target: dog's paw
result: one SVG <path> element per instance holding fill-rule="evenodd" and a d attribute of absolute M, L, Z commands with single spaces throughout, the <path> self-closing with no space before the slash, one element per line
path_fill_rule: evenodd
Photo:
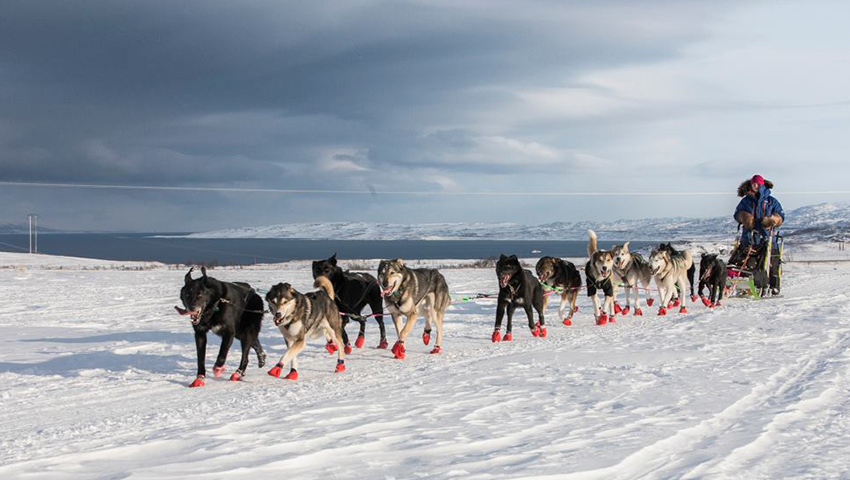
<path fill-rule="evenodd" d="M 707 307 L 709 307 L 711 303 L 708 297 L 701 297 L 701 300 L 703 304 Z"/>
<path fill-rule="evenodd" d="M 199 376 L 187 387 L 192 388 L 202 387 L 205 386 L 205 380 L 203 376 Z"/>
<path fill-rule="evenodd" d="M 682 306 L 679 311 L 680 314 L 688 313 L 688 311 L 686 307 L 684 306 Z"/>
<path fill-rule="evenodd" d="M 615 314 L 619 314 L 622 313 L 622 309 L 619 304 L 615 302 L 614 305 L 614 312 Z"/>
<path fill-rule="evenodd" d="M 664 316 L 667 314 L 667 310 L 664 306 L 660 307 L 657 313 L 658 316 Z"/>
<path fill-rule="evenodd" d="M 599 326 L 606 325 L 608 322 L 608 318 L 606 314 L 602 314 L 597 318 L 596 323 Z"/>
<path fill-rule="evenodd" d="M 566 326 L 572 326 L 571 316 L 563 320 L 563 324 Z"/>
<path fill-rule="evenodd" d="M 698 298 L 699 298 L 696 294 L 690 296 L 692 304 L 693 303 L 697 302 Z"/>
<path fill-rule="evenodd" d="M 326 344 L 326 350 L 331 354 L 335 353 L 337 349 L 337 347 L 332 341 L 328 341 Z"/>
<path fill-rule="evenodd" d="M 376 348 L 379 349 L 387 349 L 388 347 L 388 342 L 386 339 L 382 339 Z"/>
<path fill-rule="evenodd" d="M 433 354 L 438 354 L 442 353 L 442 349 L 441 346 L 436 346 L 428 353 Z"/>
<path fill-rule="evenodd" d="M 612 323 L 616 323 L 616 316 L 612 315 L 608 318 L 608 323 L 610 324 Z"/>
<path fill-rule="evenodd" d="M 430 331 L 425 331 L 423 334 L 422 339 L 425 346 L 429 345 L 430 341 Z"/>
<path fill-rule="evenodd" d="M 277 365 L 268 371 L 268 375 L 279 378 L 282 372 L 282 365 Z"/>
<path fill-rule="evenodd" d="M 290 372 L 282 379 L 289 380 L 293 380 L 293 381 L 298 379 L 298 373 L 295 369 L 291 369 Z"/>
<path fill-rule="evenodd" d="M 652 306 L 654 302 L 654 299 L 650 298 L 649 298 L 647 299 L 646 300 L 647 306 Z"/>
<path fill-rule="evenodd" d="M 347 344 L 344 346 L 344 350 L 345 354 L 351 354 L 353 350 L 350 344 Z"/>
<path fill-rule="evenodd" d="M 223 365 L 221 366 L 215 366 L 213 369 L 214 377 L 216 378 L 220 378 L 224 372 L 225 370 L 225 366 Z"/>
<path fill-rule="evenodd" d="M 362 348 L 365 342 L 365 337 L 363 334 L 359 334 L 355 342 L 355 345 L 357 349 Z"/>
<path fill-rule="evenodd" d="M 500 342 L 503 339 L 499 330 L 495 330 L 492 335 L 491 338 L 492 343 Z"/>
<path fill-rule="evenodd" d="M 243 377 L 241 373 L 238 371 L 237 371 L 233 373 L 230 378 L 230 381 L 241 381 Z"/>
<path fill-rule="evenodd" d="M 511 341 L 513 340 L 512 333 L 513 332 L 507 332 L 502 340 L 503 341 Z"/>
<path fill-rule="evenodd" d="M 641 308 L 636 308 L 634 312 L 634 316 L 643 316 L 643 313 Z"/>
<path fill-rule="evenodd" d="M 625 306 L 627 307 L 623 308 L 621 312 L 623 316 L 627 316 L 629 313 L 631 309 L 631 307 L 629 306 Z"/>
<path fill-rule="evenodd" d="M 345 371 L 346 369 L 345 364 L 342 362 L 338 362 L 335 369 L 335 373 L 341 373 Z"/>

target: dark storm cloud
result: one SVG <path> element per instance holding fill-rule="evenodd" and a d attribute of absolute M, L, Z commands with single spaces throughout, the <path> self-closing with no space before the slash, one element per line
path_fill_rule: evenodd
<path fill-rule="evenodd" d="M 574 139 L 561 133 L 568 121 L 497 118 L 494 125 L 482 124 L 483 110 L 511 109 L 519 90 L 563 87 L 590 69 L 635 64 L 678 56 L 683 46 L 704 37 L 706 23 L 726 7 L 726 2 L 635 2 L 473 1 L 469 2 L 91 1 L 5 0 L 0 7 L 0 180 L 173 185 L 201 184 L 286 187 L 395 186 L 418 189 L 465 188 L 471 178 L 508 176 L 520 163 L 531 172 L 580 170 L 587 161 L 576 155 L 575 145 L 610 137 L 596 129 Z M 557 135 L 567 138 L 553 145 L 539 140 Z"/>

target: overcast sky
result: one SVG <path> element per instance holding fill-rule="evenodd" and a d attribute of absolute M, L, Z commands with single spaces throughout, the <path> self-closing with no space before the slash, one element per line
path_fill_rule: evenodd
<path fill-rule="evenodd" d="M 676 192 L 729 191 L 729 197 L 576 198 L 572 197 L 353 195 L 122 191 L 0 186 L 0 222 L 22 222 L 28 212 L 38 213 L 43 225 L 68 229 L 187 231 L 306 221 L 382 221 L 406 223 L 450 221 L 509 221 L 525 223 L 669 216 L 731 215 L 738 182 L 757 172 L 776 183 L 775 194 L 786 207 L 849 199 L 846 195 L 785 195 L 782 191 L 845 190 L 850 146 L 850 2 L 620 1 L 439 0 L 433 1 L 146 1 L 6 0 L 0 3 L 0 181 L 173 186 L 205 186 L 430 192 Z"/>

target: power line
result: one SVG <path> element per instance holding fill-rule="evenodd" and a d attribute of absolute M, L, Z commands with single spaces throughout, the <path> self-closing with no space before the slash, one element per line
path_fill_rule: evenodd
<path fill-rule="evenodd" d="M 383 191 L 375 189 L 365 190 L 294 189 L 231 187 L 208 187 L 133 185 L 52 183 L 32 182 L 15 182 L 1 181 L 0 186 L 36 188 L 95 189 L 108 190 L 137 190 L 160 191 L 240 193 L 343 195 L 397 195 L 420 196 L 468 196 L 555 197 L 672 197 L 726 196 L 733 195 L 732 191 L 710 192 L 612 192 L 608 191 L 594 192 L 520 192 L 490 191 Z M 850 194 L 850 190 L 827 190 L 823 191 L 782 191 L 781 195 L 843 195 Z"/>

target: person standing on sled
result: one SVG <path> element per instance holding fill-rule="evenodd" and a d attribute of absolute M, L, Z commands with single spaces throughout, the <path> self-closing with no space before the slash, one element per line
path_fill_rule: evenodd
<path fill-rule="evenodd" d="M 772 182 L 764 180 L 761 175 L 754 175 L 751 179 L 744 182 L 738 187 L 738 196 L 742 198 L 736 208 L 734 218 L 743 228 L 741 240 L 741 246 L 746 247 L 750 246 L 757 247 L 770 236 L 773 230 L 784 223 L 785 215 L 780 202 L 771 195 Z"/>
<path fill-rule="evenodd" d="M 766 244 L 771 237 L 776 234 L 775 229 L 782 225 L 785 219 L 785 215 L 781 205 L 771 194 L 772 182 L 764 180 L 761 175 L 755 175 L 750 179 L 743 182 L 738 189 L 738 196 L 742 198 L 736 208 L 734 218 L 743 229 L 739 244 L 729 260 L 729 267 L 734 266 L 744 269 L 754 270 L 766 253 Z M 772 242 L 770 266 L 765 278 L 759 279 L 760 274 L 756 273 L 756 284 L 766 289 L 769 285 L 772 294 L 777 295 L 780 289 L 780 270 L 779 245 L 776 241 Z M 757 262 L 752 264 L 749 260 Z"/>

